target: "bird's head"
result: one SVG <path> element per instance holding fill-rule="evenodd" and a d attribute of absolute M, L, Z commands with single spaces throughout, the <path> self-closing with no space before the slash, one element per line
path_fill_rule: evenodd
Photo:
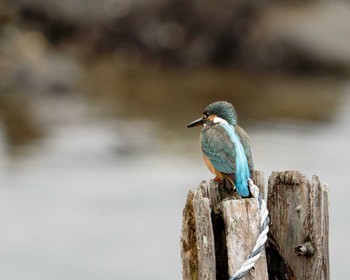
<path fill-rule="evenodd" d="M 209 123 L 209 122 L 213 124 L 226 122 L 232 125 L 236 125 L 237 123 L 237 117 L 236 112 L 233 105 L 231 103 L 224 101 L 220 101 L 209 104 L 203 112 L 202 117 L 188 124 L 187 127 L 192 127 L 201 125 Z"/>

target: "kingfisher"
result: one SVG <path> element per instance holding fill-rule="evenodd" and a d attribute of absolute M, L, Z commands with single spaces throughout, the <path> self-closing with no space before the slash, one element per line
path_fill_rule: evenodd
<path fill-rule="evenodd" d="M 204 160 L 207 166 L 212 173 L 216 175 L 214 180 L 221 182 L 226 179 L 235 187 L 241 197 L 249 197 L 248 180 L 253 172 L 253 163 L 250 145 L 250 139 L 248 135 L 241 127 L 237 125 L 237 115 L 234 106 L 230 103 L 226 101 L 217 101 L 207 106 L 203 112 L 202 117 L 188 124 L 187 127 L 203 126 L 201 131 L 200 142 Z"/>

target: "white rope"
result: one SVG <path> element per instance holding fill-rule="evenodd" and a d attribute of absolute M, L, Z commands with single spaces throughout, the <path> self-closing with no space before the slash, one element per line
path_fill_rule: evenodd
<path fill-rule="evenodd" d="M 246 261 L 242 263 L 241 268 L 228 280 L 237 280 L 243 278 L 248 272 L 255 264 L 255 263 L 259 258 L 262 250 L 263 250 L 265 243 L 267 239 L 267 234 L 269 230 L 269 225 L 268 227 L 269 221 L 268 212 L 266 204 L 258 188 L 250 178 L 248 182 L 250 191 L 255 199 L 258 201 L 261 214 L 260 233 L 257 239 L 256 244 L 253 249 L 252 252 Z"/>

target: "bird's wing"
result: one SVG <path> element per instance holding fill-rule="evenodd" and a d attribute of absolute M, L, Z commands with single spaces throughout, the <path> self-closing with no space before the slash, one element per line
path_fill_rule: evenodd
<path fill-rule="evenodd" d="M 201 145 L 203 154 L 208 158 L 216 170 L 222 173 L 230 174 L 234 174 L 236 167 L 236 162 L 235 160 L 236 156 L 236 152 L 235 145 L 231 138 L 229 133 L 223 126 L 219 125 L 213 125 L 215 126 L 203 127 L 201 135 Z"/>
<path fill-rule="evenodd" d="M 253 169 L 254 171 L 254 166 L 253 162 L 251 149 L 250 144 L 250 138 L 246 132 L 241 127 L 237 125 L 236 128 L 236 132 L 240 138 L 244 150 L 247 158 L 250 171 L 252 173 Z"/>

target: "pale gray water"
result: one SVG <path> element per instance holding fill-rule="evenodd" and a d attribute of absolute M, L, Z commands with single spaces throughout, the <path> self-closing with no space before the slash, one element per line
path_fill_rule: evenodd
<path fill-rule="evenodd" d="M 110 120 L 103 121 L 99 119 L 94 121 L 65 122 L 52 128 L 47 138 L 34 145 L 21 158 L 11 158 L 6 152 L 3 136 L 0 148 L 0 219 L 1 223 L 0 238 L 0 279 L 12 280 L 83 279 L 163 279 L 174 280 L 181 279 L 181 269 L 179 243 L 182 209 L 184 205 L 188 189 L 196 187 L 202 179 L 213 177 L 206 169 L 197 148 L 193 152 L 181 151 L 181 146 L 176 151 L 151 135 L 155 128 L 145 123 L 129 123 L 132 128 L 142 127 L 142 133 L 133 138 L 133 130 L 126 130 L 125 125 L 116 125 Z M 266 178 L 273 170 L 297 169 L 309 176 L 316 174 L 330 186 L 330 229 L 331 269 L 332 279 L 341 279 L 347 272 L 347 261 L 349 226 L 348 220 L 349 206 L 348 199 L 350 192 L 346 182 L 350 158 L 350 99 L 346 97 L 334 121 L 327 124 L 310 124 L 285 122 L 256 124 L 247 129 L 252 139 L 256 168 L 265 171 Z M 193 138 L 181 144 L 185 146 L 197 147 L 198 138 Z"/>

